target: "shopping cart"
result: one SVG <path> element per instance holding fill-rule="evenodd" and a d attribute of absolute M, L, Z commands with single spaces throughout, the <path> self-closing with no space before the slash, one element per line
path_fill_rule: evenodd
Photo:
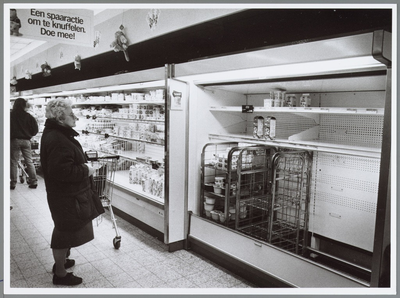
<path fill-rule="evenodd" d="M 112 208 L 112 199 L 115 173 L 119 157 L 118 155 L 108 156 L 99 156 L 97 151 L 86 151 L 85 153 L 89 162 L 90 162 L 92 167 L 95 168 L 95 172 L 93 175 L 94 182 L 96 190 L 102 202 L 103 207 L 107 208 L 109 210 L 113 226 L 116 232 L 116 236 L 113 240 L 113 244 L 115 249 L 119 249 L 121 242 L 121 237 L 119 233 L 114 214 Z M 101 215 L 98 219 L 98 223 L 102 219 Z"/>

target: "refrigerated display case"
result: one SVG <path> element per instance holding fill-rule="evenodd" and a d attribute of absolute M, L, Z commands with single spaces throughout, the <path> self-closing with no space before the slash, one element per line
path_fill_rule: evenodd
<path fill-rule="evenodd" d="M 309 196 L 309 206 L 294 208 L 288 213 L 276 213 L 277 217 L 270 217 L 270 228 L 284 215 L 297 220 L 299 233 L 294 250 L 301 251 L 301 255 L 281 248 L 279 243 L 271 244 L 274 237 L 270 232 L 270 239 L 261 240 L 254 235 L 244 237 L 232 230 L 203 219 L 197 207 L 199 201 L 189 202 L 192 212 L 190 222 L 189 240 L 194 249 L 216 255 L 216 259 L 229 256 L 233 262 L 257 267 L 262 275 L 273 279 L 286 286 L 313 287 L 368 287 L 377 285 L 383 252 L 390 242 L 387 214 L 390 204 L 389 162 L 390 158 L 391 68 L 391 33 L 379 30 L 359 34 L 294 44 L 196 61 L 175 66 L 175 74 L 190 84 L 190 149 L 189 169 L 201 168 L 199 147 L 209 142 L 237 142 L 276 147 L 280 150 L 303 150 L 312 153 L 312 159 L 306 158 L 305 166 L 310 169 L 299 186 L 306 180 Z M 276 135 L 270 139 L 258 139 L 253 136 L 254 117 L 272 117 L 276 119 Z M 271 94 L 291 94 L 291 106 L 271 106 Z M 200 176 L 190 175 L 189 180 L 189 198 L 202 198 L 199 194 Z M 294 264 L 308 272 L 302 276 L 281 268 L 292 268 Z M 302 107 L 305 96 L 309 102 Z M 201 118 L 201 123 L 208 123 L 207 127 L 198 124 Z M 293 216 L 297 211 L 302 217 Z M 282 155 L 277 160 L 286 160 Z M 275 185 L 280 187 L 279 179 Z M 279 193 L 274 197 L 278 201 Z"/>
<path fill-rule="evenodd" d="M 113 205 L 121 216 L 128 217 L 134 222 L 145 228 L 169 246 L 171 250 L 182 248 L 186 233 L 184 229 L 187 225 L 185 176 L 187 171 L 186 167 L 187 101 L 187 83 L 170 78 L 171 66 L 167 64 L 165 67 L 57 86 L 27 91 L 20 96 L 32 100 L 43 110 L 48 100 L 58 97 L 71 99 L 73 112 L 79 119 L 75 128 L 81 134 L 78 138 L 84 149 L 98 152 L 100 156 L 112 154 L 120 156 L 115 172 Z"/>
<path fill-rule="evenodd" d="M 165 165 L 164 161 L 165 139 L 165 92 L 161 81 L 156 84 L 143 84 L 138 88 L 116 92 L 96 93 L 88 96 L 70 97 L 73 101 L 73 113 L 80 118 L 81 135 L 79 138 L 82 145 L 85 149 L 95 150 L 105 153 L 118 154 L 121 158 L 118 164 L 115 181 L 119 185 L 149 200 L 164 203 L 164 180 Z"/>

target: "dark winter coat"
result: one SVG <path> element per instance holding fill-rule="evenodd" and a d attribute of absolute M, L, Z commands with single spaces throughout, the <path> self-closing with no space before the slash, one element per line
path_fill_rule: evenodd
<path fill-rule="evenodd" d="M 17 139 L 24 139 L 29 140 L 38 133 L 38 125 L 36 120 L 33 116 L 28 113 L 24 111 L 18 113 L 14 111 L 10 113 L 10 140 Z"/>
<path fill-rule="evenodd" d="M 79 135 L 73 128 L 63 126 L 53 119 L 47 119 L 41 140 L 40 153 L 41 166 L 43 171 L 48 203 L 55 226 L 59 231 L 75 231 L 81 228 L 104 211 L 94 187 L 93 177 L 88 176 L 88 168 L 85 164 L 87 160 L 80 143 L 74 138 Z"/>

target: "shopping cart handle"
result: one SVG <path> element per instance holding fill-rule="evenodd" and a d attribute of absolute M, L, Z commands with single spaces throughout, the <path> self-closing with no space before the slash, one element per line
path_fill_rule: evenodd
<path fill-rule="evenodd" d="M 86 151 L 85 154 L 88 160 L 94 161 L 92 160 L 97 160 L 98 156 L 98 155 L 97 151 L 89 150 L 91 151 Z"/>
<path fill-rule="evenodd" d="M 114 155 L 98 156 L 98 152 L 96 151 L 90 150 L 92 151 L 86 151 L 85 154 L 87 158 L 88 161 L 96 161 L 102 159 L 117 159 L 117 160 L 121 157 L 118 155 Z"/>
<path fill-rule="evenodd" d="M 117 160 L 121 157 L 118 155 L 108 155 L 106 156 L 101 156 L 97 157 L 97 160 L 102 159 L 117 159 Z"/>

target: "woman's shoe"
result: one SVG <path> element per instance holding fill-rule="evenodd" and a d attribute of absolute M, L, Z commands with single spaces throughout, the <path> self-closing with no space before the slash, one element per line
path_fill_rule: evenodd
<path fill-rule="evenodd" d="M 37 187 L 37 184 L 33 185 L 29 185 L 29 188 L 34 189 L 38 188 Z"/>
<path fill-rule="evenodd" d="M 75 265 L 75 260 L 71 259 L 66 259 L 66 261 L 64 265 L 65 270 L 66 269 L 70 268 Z M 53 274 L 55 274 L 56 264 L 54 264 L 52 270 Z"/>
<path fill-rule="evenodd" d="M 82 278 L 78 277 L 73 275 L 73 273 L 67 273 L 67 275 L 63 277 L 58 277 L 58 276 L 54 274 L 53 277 L 53 284 L 58 285 L 77 285 L 82 283 Z"/>

